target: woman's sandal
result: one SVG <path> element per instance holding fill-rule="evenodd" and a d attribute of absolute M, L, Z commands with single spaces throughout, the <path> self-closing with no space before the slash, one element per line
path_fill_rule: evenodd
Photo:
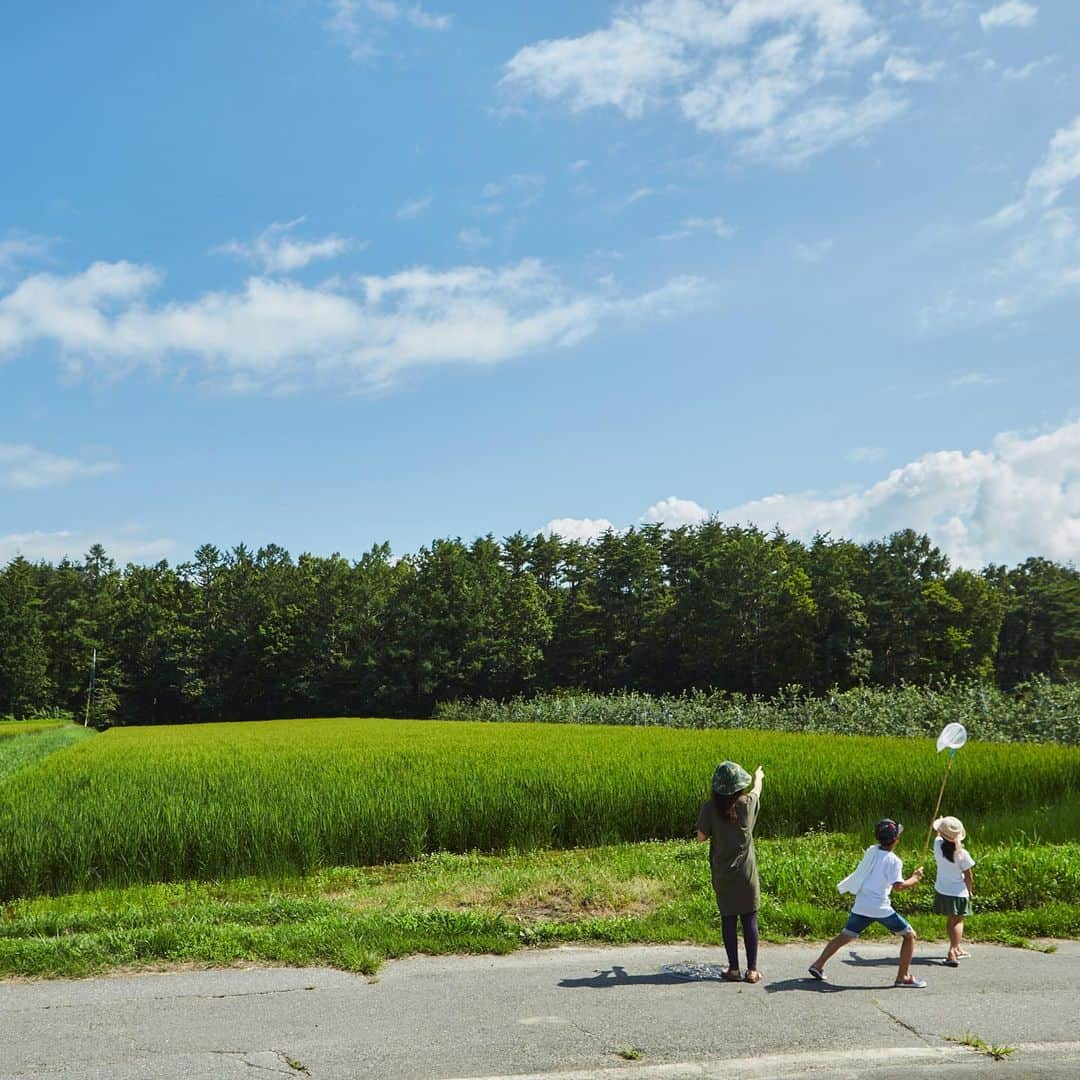
<path fill-rule="evenodd" d="M 751 984 L 759 982 L 762 977 L 760 972 L 755 969 L 747 971 L 744 977 L 744 981 Z"/>
<path fill-rule="evenodd" d="M 928 984 L 923 980 L 919 979 L 909 974 L 905 979 L 894 981 L 894 987 L 899 988 L 925 988 Z"/>
<path fill-rule="evenodd" d="M 731 982 L 737 982 L 742 981 L 742 977 L 738 969 L 731 968 L 725 971 L 722 975 L 723 980 Z"/>

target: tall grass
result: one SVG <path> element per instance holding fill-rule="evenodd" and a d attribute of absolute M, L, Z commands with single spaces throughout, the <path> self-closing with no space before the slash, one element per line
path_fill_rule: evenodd
<path fill-rule="evenodd" d="M 435 851 L 499 851 L 582 846 L 689 836 L 715 762 L 728 758 L 767 768 L 768 809 L 758 827 L 763 836 L 799 835 L 810 828 L 863 832 L 881 815 L 926 822 L 943 768 L 932 741 L 747 732 L 330 719 L 110 730 L 21 771 L 0 787 L 0 899 L 103 885 L 303 872 L 319 867 L 392 862 Z M 1080 748 L 971 744 L 957 758 L 950 785 L 949 812 L 972 817 L 1008 809 L 1019 826 L 1074 798 L 1080 784 Z"/>
<path fill-rule="evenodd" d="M 36 734 L 42 731 L 55 729 L 66 725 L 64 721 L 48 719 L 38 719 L 19 721 L 12 719 L 0 719 L 0 740 L 11 738 L 22 735 Z"/>
<path fill-rule="evenodd" d="M 907 685 L 893 688 L 862 687 L 818 697 L 791 686 L 768 700 L 720 691 L 693 691 L 681 696 L 652 696 L 635 692 L 607 694 L 565 692 L 507 701 L 465 700 L 438 704 L 434 713 L 438 719 L 489 722 L 527 722 L 645 726 L 697 729 L 742 729 L 864 735 L 935 736 L 947 722 L 963 722 L 972 737 L 981 741 L 1049 742 L 1080 746 L 1080 684 L 1056 684 L 1040 677 L 1007 693 L 983 683 L 952 683 L 936 687 Z"/>

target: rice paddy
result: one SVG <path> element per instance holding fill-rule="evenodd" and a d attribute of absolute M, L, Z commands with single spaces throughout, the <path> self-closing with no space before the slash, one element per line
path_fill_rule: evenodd
<path fill-rule="evenodd" d="M 310 720 L 114 729 L 51 754 L 0 781 L 0 899 L 145 883 L 305 874 L 321 868 L 396 863 L 436 852 L 518 852 L 684 838 L 690 835 L 714 765 L 725 758 L 766 767 L 766 805 L 758 825 L 761 837 L 798 837 L 810 831 L 867 835 L 875 819 L 887 815 L 910 821 L 916 837 L 931 812 L 944 763 L 930 740 L 772 733 L 357 719 Z M 949 788 L 947 812 L 985 823 L 982 836 L 1060 839 L 1077 834 L 1080 748 L 972 743 L 957 756 Z"/>

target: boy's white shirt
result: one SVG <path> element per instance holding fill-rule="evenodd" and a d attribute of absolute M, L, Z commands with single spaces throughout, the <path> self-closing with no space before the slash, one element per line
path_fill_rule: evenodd
<path fill-rule="evenodd" d="M 839 882 L 837 888 L 840 893 L 857 893 L 877 860 L 877 854 L 886 854 L 878 845 L 867 848 L 856 870 Z"/>
<path fill-rule="evenodd" d="M 889 898 L 893 885 L 902 878 L 902 862 L 894 852 L 884 850 L 878 844 L 867 849 L 859 865 L 853 873 L 838 883 L 838 890 L 842 893 L 852 893 L 856 895 L 852 909 L 854 913 L 868 917 L 886 917 L 894 912 Z"/>

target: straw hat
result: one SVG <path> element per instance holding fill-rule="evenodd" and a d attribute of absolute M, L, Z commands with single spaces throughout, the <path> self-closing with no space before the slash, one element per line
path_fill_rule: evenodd
<path fill-rule="evenodd" d="M 945 839 L 957 843 L 963 842 L 966 834 L 963 824 L 958 818 L 951 816 L 944 816 L 936 819 L 933 823 L 933 828 Z"/>
<path fill-rule="evenodd" d="M 712 780 L 712 790 L 715 795 L 726 796 L 739 794 L 751 785 L 753 779 L 739 764 L 729 761 L 725 761 L 716 768 Z"/>

